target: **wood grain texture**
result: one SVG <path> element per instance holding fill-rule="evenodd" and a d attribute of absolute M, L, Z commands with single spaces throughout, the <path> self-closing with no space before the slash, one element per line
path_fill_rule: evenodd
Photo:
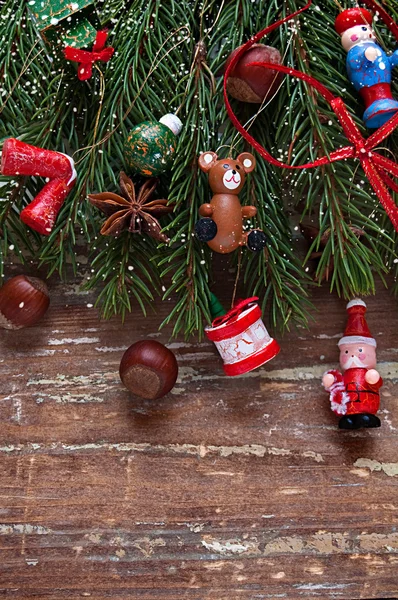
<path fill-rule="evenodd" d="M 340 432 L 320 382 L 325 369 L 338 365 L 336 343 L 345 325 L 345 302 L 329 295 L 327 288 L 315 291 L 315 321 L 309 330 L 299 329 L 280 338 L 281 354 L 265 367 L 238 379 L 225 377 L 215 348 L 209 341 L 187 343 L 169 339 L 169 331 L 156 332 L 169 307 L 162 305 L 144 321 L 138 309 L 122 325 L 117 319 L 100 323 L 90 295 L 78 293 L 77 284 L 51 284 L 52 305 L 41 326 L 15 332 L 0 332 L 0 463 L 0 594 L 13 598 L 172 600 L 255 600 L 273 598 L 398 598 L 398 320 L 395 300 L 381 287 L 376 298 L 368 298 L 368 324 L 378 343 L 379 366 L 383 379 L 380 431 Z M 151 402 L 131 397 L 118 380 L 118 366 L 123 352 L 132 342 L 147 338 L 165 342 L 176 354 L 181 370 L 175 389 L 165 398 Z"/>

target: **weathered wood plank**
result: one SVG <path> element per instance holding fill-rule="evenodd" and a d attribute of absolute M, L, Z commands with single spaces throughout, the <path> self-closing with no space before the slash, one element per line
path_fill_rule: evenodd
<path fill-rule="evenodd" d="M 53 285 L 51 308 L 41 327 L 0 334 L 0 458 L 2 477 L 0 483 L 0 593 L 15 598 L 113 598 L 220 600 L 275 598 L 393 598 L 398 596 L 398 351 L 395 345 L 398 321 L 395 301 L 381 288 L 376 298 L 368 298 L 368 323 L 379 344 L 379 366 L 384 379 L 380 431 L 339 432 L 320 383 L 323 371 L 338 364 L 336 344 L 345 324 L 345 303 L 329 295 L 326 289 L 315 291 L 315 302 L 320 311 L 310 329 L 294 331 L 281 338 L 282 354 L 262 369 L 238 379 L 225 378 L 213 344 L 169 340 L 169 332 L 156 332 L 168 308 L 160 305 L 159 314 L 143 319 L 137 310 L 122 326 L 118 320 L 100 323 L 90 294 L 78 294 L 75 283 Z M 167 398 L 150 402 L 131 397 L 120 383 L 117 370 L 123 350 L 134 341 L 150 336 L 169 344 L 177 356 L 181 371 L 176 387 Z"/>

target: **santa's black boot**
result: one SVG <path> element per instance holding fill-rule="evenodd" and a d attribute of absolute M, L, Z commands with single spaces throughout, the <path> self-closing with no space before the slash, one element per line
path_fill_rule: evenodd
<path fill-rule="evenodd" d="M 265 248 L 267 243 L 267 239 L 265 233 L 258 229 L 257 229 L 250 232 L 247 237 L 247 245 L 249 249 L 255 252 L 259 252 Z"/>
<path fill-rule="evenodd" d="M 354 414 L 352 415 L 346 415 L 342 417 L 341 418 L 339 422 L 339 429 L 352 430 L 358 429 L 362 426 L 357 418 L 359 416 Z"/>
<path fill-rule="evenodd" d="M 375 415 L 367 413 L 363 413 L 365 414 L 358 414 L 357 417 L 358 417 L 361 424 L 361 427 L 368 428 L 377 428 L 381 426 L 381 423 L 379 418 Z"/>
<path fill-rule="evenodd" d="M 203 242 L 208 242 L 214 239 L 217 234 L 217 226 L 215 222 L 211 218 L 205 217 L 197 221 L 195 225 L 195 233 L 198 239 Z"/>

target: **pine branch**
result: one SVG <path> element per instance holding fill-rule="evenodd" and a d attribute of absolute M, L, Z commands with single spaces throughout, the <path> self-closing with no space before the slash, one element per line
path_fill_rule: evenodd
<path fill-rule="evenodd" d="M 43 238 L 20 223 L 19 214 L 43 185 L 41 178 L 0 178 L 0 211 L 0 275 L 10 250 L 22 261 L 39 257 L 50 273 L 63 273 L 67 260 L 77 268 L 75 253 L 78 236 L 92 247 L 93 273 L 87 287 L 100 287 L 99 301 L 106 316 L 131 310 L 131 298 L 136 297 L 143 311 L 162 285 L 167 287 L 164 298 L 176 297 L 178 301 L 165 321 L 174 325 L 173 332 L 187 335 L 202 331 L 203 318 L 209 322 L 209 296 L 212 277 L 212 256 L 206 244 L 201 244 L 192 236 L 200 205 L 210 197 L 206 175 L 197 170 L 197 157 L 202 150 L 218 150 L 220 156 L 247 150 L 226 117 L 222 94 L 222 73 L 227 55 L 260 28 L 303 5 L 299 0 L 261 2 L 209 0 L 188 2 L 144 0 L 107 0 L 95 3 L 102 25 L 109 27 L 109 44 L 115 47 L 115 55 L 107 65 L 100 63 L 89 82 L 78 82 L 75 66 L 54 56 L 36 34 L 26 3 L 15 0 L 0 0 L 0 63 L 1 99 L 0 140 L 14 135 L 31 144 L 71 154 L 77 162 L 78 181 L 62 208 L 52 235 Z M 287 326 L 290 319 L 303 324 L 308 316 L 307 278 L 288 219 L 292 212 L 313 220 L 320 230 L 306 256 L 320 249 L 321 239 L 326 239 L 314 278 L 320 282 L 331 271 L 330 286 L 342 295 L 374 293 L 376 276 L 383 277 L 390 271 L 398 278 L 396 235 L 359 165 L 354 160 L 297 172 L 278 171 L 259 159 L 257 169 L 247 181 L 241 201 L 258 207 L 258 216 L 246 226 L 260 226 L 269 236 L 268 248 L 259 256 L 243 250 L 241 275 L 247 295 L 256 294 L 269 306 L 273 325 Z M 125 234 L 115 240 L 98 236 L 103 217 L 86 201 L 88 193 L 118 189 L 118 176 L 124 166 L 123 145 L 128 132 L 135 124 L 177 110 L 184 123 L 172 172 L 161 177 L 162 194 L 177 205 L 173 216 L 166 227 L 172 243 L 156 248 L 153 240 Z M 260 143 L 292 165 L 310 161 L 348 142 L 330 107 L 303 82 L 287 78 L 273 101 L 257 116 L 251 130 Z M 346 76 L 345 55 L 333 26 L 337 11 L 335 0 L 320 0 L 294 23 L 282 27 L 262 41 L 287 53 L 284 62 L 316 77 L 337 95 L 342 95 L 363 132 L 361 101 Z M 393 134 L 379 151 L 398 156 L 398 133 Z M 255 113 L 258 107 L 234 104 L 242 123 Z M 387 48 L 395 46 L 391 36 L 379 21 L 377 29 Z M 384 0 L 385 8 L 398 20 L 396 0 Z M 393 91 L 398 98 L 398 78 L 395 73 Z M 237 269 L 237 253 L 232 254 L 231 263 Z M 359 240 L 354 231 L 364 231 Z M 102 80 L 106 87 L 101 97 Z"/>
<path fill-rule="evenodd" d="M 348 161 L 341 161 L 321 168 L 302 171 L 291 178 L 290 192 L 294 198 L 303 199 L 302 214 L 314 215 L 315 220 L 319 220 L 319 234 L 310 251 L 319 249 L 321 239 L 327 231 L 330 235 L 317 268 L 316 277 L 320 282 L 333 265 L 333 276 L 330 282 L 331 289 L 336 289 L 339 294 L 348 297 L 375 291 L 374 272 L 382 277 L 387 270 L 382 254 L 383 243 L 390 243 L 392 227 L 381 230 L 378 221 L 383 218 L 383 211 L 373 193 L 360 166 Z M 294 27 L 294 42 L 289 53 L 289 64 L 317 78 L 337 95 L 341 95 L 354 113 L 358 125 L 363 130 L 358 99 L 346 75 L 344 50 L 339 51 L 339 41 L 333 26 L 336 10 L 334 2 L 328 0 L 322 3 L 323 11 L 314 5 Z M 284 99 L 289 109 L 286 113 L 287 127 L 281 127 L 276 138 L 276 146 L 283 156 L 291 155 L 292 165 L 314 160 L 339 146 L 347 145 L 347 141 L 331 109 L 306 83 L 289 81 L 284 92 Z M 364 230 L 366 234 L 359 239 L 352 233 L 352 226 Z M 287 8 L 292 11 L 299 7 L 299 3 L 289 0 Z M 289 24 L 286 28 L 286 38 L 289 30 Z M 322 41 L 318 35 L 322 30 Z"/>
<path fill-rule="evenodd" d="M 91 273 L 84 289 L 92 289 L 97 288 L 101 289 L 97 299 L 96 306 L 100 306 L 104 318 L 108 318 L 119 313 L 124 321 L 126 312 L 132 311 L 131 298 L 135 298 L 146 316 L 146 305 L 154 299 L 153 290 L 159 291 L 160 282 L 156 272 L 152 266 L 149 258 L 154 250 L 154 245 L 149 238 L 133 235 L 126 232 L 117 238 L 100 238 L 93 249 L 98 252 L 91 264 Z"/>

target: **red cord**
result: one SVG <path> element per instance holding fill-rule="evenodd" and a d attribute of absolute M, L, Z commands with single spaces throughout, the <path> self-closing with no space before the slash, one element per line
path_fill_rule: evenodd
<path fill-rule="evenodd" d="M 227 90 L 227 82 L 229 76 L 241 57 L 250 47 L 272 31 L 310 7 L 312 0 L 301 9 L 263 29 L 240 47 L 227 66 L 224 77 L 224 98 L 227 111 L 232 123 L 250 145 L 266 160 L 275 166 L 291 169 L 303 169 L 316 167 L 348 158 L 355 158 L 359 159 L 371 185 L 388 215 L 396 231 L 398 232 L 398 208 L 388 190 L 387 185 L 396 191 L 398 185 L 390 179 L 388 174 L 398 177 L 398 165 L 392 161 L 376 153 L 373 149 L 389 136 L 398 125 L 398 112 L 387 122 L 368 138 L 364 138 L 353 120 L 342 99 L 333 95 L 326 87 L 313 77 L 292 68 L 272 63 L 260 62 L 253 62 L 248 65 L 281 72 L 305 81 L 319 92 L 331 106 L 339 120 L 348 139 L 353 145 L 338 149 L 314 161 L 299 165 L 290 165 L 280 161 L 275 158 L 247 132 L 236 116 L 229 101 Z M 398 39 L 398 27 L 383 9 L 372 0 L 365 0 L 366 4 L 377 10 L 384 21 Z"/>

